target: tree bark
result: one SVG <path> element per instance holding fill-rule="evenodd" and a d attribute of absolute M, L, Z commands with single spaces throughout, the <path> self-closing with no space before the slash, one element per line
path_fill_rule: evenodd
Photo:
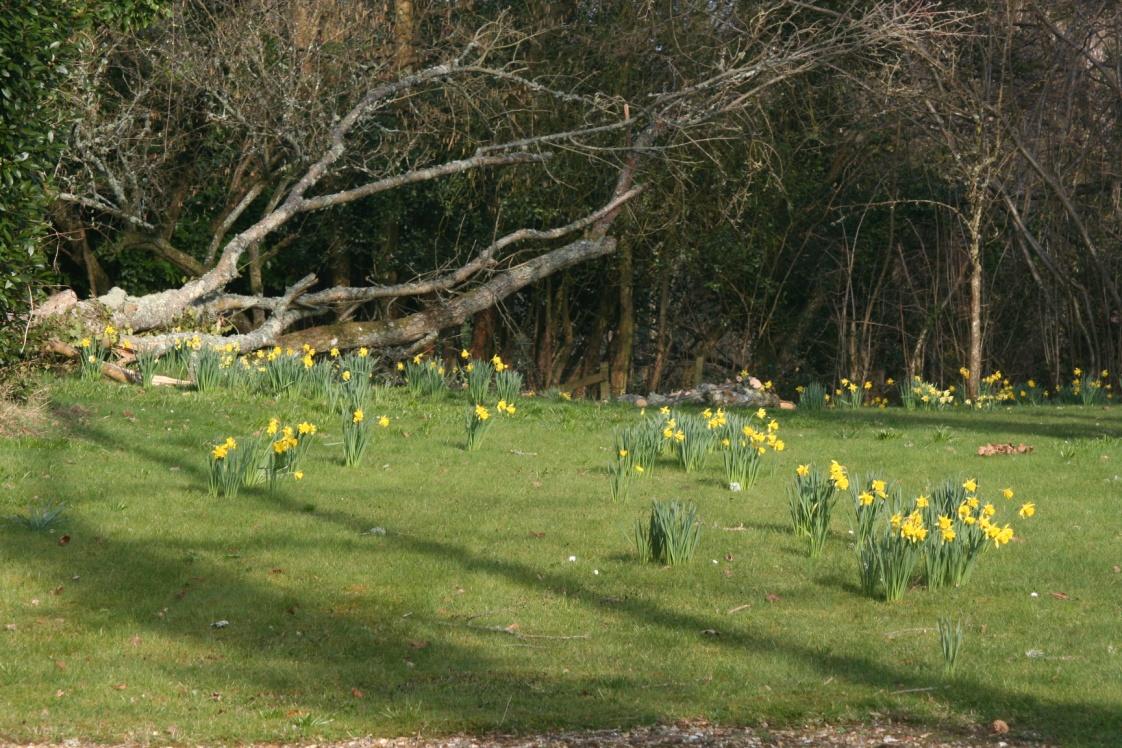
<path fill-rule="evenodd" d="M 612 357 L 610 382 L 612 396 L 618 396 L 626 393 L 628 387 L 635 328 L 633 293 L 633 258 L 632 243 L 624 240 L 617 251 L 618 261 L 617 269 L 618 275 L 618 321 L 613 343 L 614 352 Z"/>
<path fill-rule="evenodd" d="M 969 259 L 971 272 L 970 281 L 970 323 L 968 396 L 976 400 L 980 392 L 983 340 L 982 310 L 983 306 L 983 283 L 982 244 L 981 226 L 983 215 L 981 201 L 976 199 L 969 226 Z"/>
<path fill-rule="evenodd" d="M 331 347 L 352 348 L 363 346 L 374 348 L 408 345 L 428 335 L 461 323 L 473 315 L 488 309 L 498 302 L 534 282 L 566 268 L 614 252 L 616 242 L 609 237 L 598 240 L 579 240 L 510 268 L 477 287 L 438 306 L 397 319 L 368 322 L 345 322 L 306 329 L 283 336 L 277 342 L 282 345 L 298 347 L 306 343 L 318 349 L 326 349 Z"/>
<path fill-rule="evenodd" d="M 657 392 L 660 385 L 666 361 L 668 350 L 668 326 L 671 274 L 671 263 L 665 262 L 661 274 L 660 280 L 659 301 L 656 338 L 656 349 L 654 361 L 652 365 L 647 384 L 648 393 Z"/>

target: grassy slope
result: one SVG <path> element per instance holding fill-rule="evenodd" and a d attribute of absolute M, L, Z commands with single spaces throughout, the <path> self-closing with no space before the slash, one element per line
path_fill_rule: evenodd
<path fill-rule="evenodd" d="M 623 503 L 610 504 L 605 470 L 613 427 L 639 417 L 634 409 L 526 400 L 516 419 L 497 422 L 479 454 L 462 452 L 462 403 L 413 403 L 397 392 L 369 411 L 394 418 L 358 470 L 340 466 L 337 425 L 309 404 L 65 382 L 55 389 L 55 406 L 67 428 L 51 438 L 0 441 L 0 514 L 12 514 L 36 496 L 65 501 L 71 508 L 54 536 L 0 523 L 0 624 L 16 624 L 0 632 L 0 737 L 208 741 L 615 725 L 692 716 L 730 723 L 860 720 L 874 713 L 942 721 L 1005 719 L 1017 733 L 1062 737 L 1066 745 L 1122 742 L 1122 576 L 1111 567 L 1122 563 L 1122 409 L 1048 408 L 946 415 L 867 411 L 784 418 L 782 432 L 788 447 L 774 472 L 749 491 L 732 495 L 722 487 L 716 459 L 702 475 L 687 476 L 666 462 Z M 839 505 L 833 538 L 815 563 L 788 530 L 784 490 L 795 463 L 832 458 L 858 472 L 879 469 L 915 490 L 946 476 L 974 476 L 994 493 L 1007 484 L 1038 505 L 1038 517 L 1024 522 L 1002 507 L 1024 539 L 987 555 L 964 590 L 914 591 L 892 606 L 860 596 L 848 536 L 849 506 Z M 207 497 L 204 472 L 207 441 L 256 429 L 271 415 L 316 419 L 328 431 L 311 451 L 304 482 L 286 484 L 277 497 L 250 490 L 232 501 Z M 706 525 L 699 558 L 691 566 L 669 570 L 634 563 L 627 535 L 651 497 L 696 500 Z M 942 679 L 935 620 L 948 613 L 967 617 L 970 627 L 959 676 L 951 685 Z M 1007 440 L 1032 443 L 1032 455 L 983 459 L 972 455 L 979 443 Z M 587 638 L 517 638 L 481 628 L 513 624 L 524 634 Z M 956 437 L 950 444 L 933 442 L 933 426 L 944 422 Z M 1078 440 L 1075 457 L 1059 455 L 1062 440 Z M 897 438 L 878 439 L 880 427 L 893 427 Z"/>

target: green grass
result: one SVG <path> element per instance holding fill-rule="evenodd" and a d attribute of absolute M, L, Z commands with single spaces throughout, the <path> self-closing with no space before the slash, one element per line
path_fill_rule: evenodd
<path fill-rule="evenodd" d="M 977 413 L 860 410 L 781 417 L 787 451 L 769 456 L 756 486 L 735 494 L 724 487 L 719 458 L 687 477 L 668 456 L 619 503 L 609 501 L 608 472 L 613 430 L 640 418 L 636 409 L 525 399 L 516 417 L 497 420 L 479 453 L 463 451 L 464 396 L 429 403 L 396 391 L 368 413 L 392 417 L 392 427 L 378 430 L 361 469 L 342 467 L 339 424 L 311 403 L 133 388 L 70 380 L 53 387 L 58 433 L 0 442 L 0 517 L 17 514 L 39 501 L 65 502 L 68 510 L 50 531 L 34 532 L 10 521 L 0 527 L 0 740 L 292 741 L 351 736 L 617 726 L 698 717 L 721 723 L 785 725 L 813 721 L 862 721 L 878 714 L 946 727 L 1004 719 L 1018 736 L 1037 735 L 1075 745 L 1118 744 L 1122 737 L 1122 510 L 1122 408 L 1016 408 Z M 796 463 L 826 465 L 834 457 L 855 475 L 875 471 L 903 481 L 909 494 L 949 476 L 974 477 L 994 491 L 1009 484 L 1039 509 L 1032 521 L 1013 518 L 1020 540 L 985 555 L 968 586 L 957 590 L 911 590 L 892 606 L 861 595 L 850 541 L 851 507 L 841 499 L 821 558 L 812 561 L 789 529 L 785 489 Z M 251 487 L 231 501 L 206 495 L 207 443 L 263 426 L 269 415 L 314 420 L 325 430 L 309 454 L 302 483 L 285 482 L 275 496 Z M 672 569 L 637 563 L 629 534 L 655 498 L 696 502 L 704 528 L 697 558 Z M 968 622 L 955 680 L 944 679 L 937 620 L 952 616 Z M 973 455 L 978 444 L 1027 441 L 1034 454 L 983 459 Z M 954 438 L 934 437 L 938 425 Z"/>

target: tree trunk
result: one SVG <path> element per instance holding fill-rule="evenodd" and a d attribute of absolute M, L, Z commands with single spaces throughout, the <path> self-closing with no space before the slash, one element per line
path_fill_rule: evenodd
<path fill-rule="evenodd" d="M 66 241 L 76 249 L 76 259 L 80 261 L 86 273 L 91 296 L 96 296 L 109 290 L 110 280 L 102 265 L 90 247 L 86 227 L 74 219 L 69 206 L 57 202 L 52 211 L 54 219 L 64 234 Z"/>
<path fill-rule="evenodd" d="M 982 212 L 980 205 L 976 205 L 971 219 L 969 257 L 971 271 L 970 284 L 970 323 L 968 396 L 975 401 L 980 392 L 983 340 L 982 312 L 983 292 L 983 270 L 981 250 L 982 237 L 980 231 Z"/>
<path fill-rule="evenodd" d="M 660 279 L 659 302 L 657 323 L 655 359 L 652 365 L 647 384 L 648 393 L 657 392 L 660 386 L 668 352 L 668 325 L 671 270 L 670 264 L 666 262 Z"/>
<path fill-rule="evenodd" d="M 492 356 L 496 312 L 493 307 L 489 307 L 474 316 L 472 334 L 472 339 L 470 351 L 473 358 L 480 360 L 488 359 Z"/>
<path fill-rule="evenodd" d="M 606 287 L 602 291 L 598 311 L 593 323 L 593 327 L 586 346 L 583 359 L 579 370 L 578 377 L 584 377 L 600 369 L 601 355 L 605 335 L 608 328 L 608 320 L 611 310 L 611 296 Z M 574 397 L 580 397 L 584 395 L 584 388 L 580 387 L 572 392 Z"/>
<path fill-rule="evenodd" d="M 414 8 L 412 0 L 394 0 L 394 27 L 395 49 L 395 64 L 398 72 L 409 71 L 414 63 L 414 49 L 415 33 Z"/>
<path fill-rule="evenodd" d="M 543 386 L 547 386 L 552 377 L 552 368 L 554 359 L 556 338 L 553 308 L 553 295 L 551 282 L 547 279 L 538 295 L 542 298 L 538 305 L 541 322 L 540 328 L 537 332 L 537 345 L 536 356 L 537 380 Z"/>
<path fill-rule="evenodd" d="M 610 383 L 612 396 L 624 395 L 628 386 L 634 337 L 635 323 L 633 296 L 633 253 L 630 241 L 623 241 L 618 250 L 618 320 L 612 357 Z"/>
<path fill-rule="evenodd" d="M 247 249 L 250 289 L 252 294 L 256 295 L 260 295 L 264 294 L 262 271 L 262 263 L 259 248 L 257 244 L 253 244 Z M 263 309 L 256 308 L 252 310 L 252 317 L 255 327 L 259 327 L 264 322 L 265 314 Z"/>

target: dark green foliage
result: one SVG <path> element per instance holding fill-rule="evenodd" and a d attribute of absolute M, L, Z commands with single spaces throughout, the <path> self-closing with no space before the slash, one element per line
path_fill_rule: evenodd
<path fill-rule="evenodd" d="M 160 10 L 160 0 L 1 0 L 0 5 L 0 368 L 12 362 L 20 350 L 22 326 L 20 317 L 51 273 L 40 242 L 46 230 L 45 214 L 50 198 L 50 173 L 58 158 L 68 115 L 59 107 L 55 91 L 68 72 L 66 63 L 79 53 L 83 34 L 100 24 L 134 29 Z"/>

